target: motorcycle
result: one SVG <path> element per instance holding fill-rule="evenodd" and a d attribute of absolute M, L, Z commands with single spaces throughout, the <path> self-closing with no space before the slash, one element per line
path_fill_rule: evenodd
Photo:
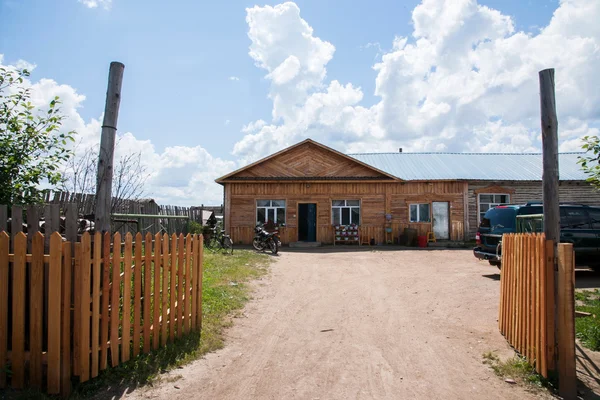
<path fill-rule="evenodd" d="M 254 229 L 255 235 L 252 243 L 254 248 L 258 251 L 263 251 L 269 249 L 273 254 L 277 254 L 278 250 L 281 245 L 280 239 L 276 233 L 269 233 L 264 229 L 262 224 L 258 224 Z"/>

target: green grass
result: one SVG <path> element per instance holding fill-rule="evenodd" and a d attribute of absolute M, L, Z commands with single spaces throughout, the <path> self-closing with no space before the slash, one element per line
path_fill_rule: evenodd
<path fill-rule="evenodd" d="M 162 373 L 183 365 L 200 357 L 205 354 L 223 348 L 223 330 L 231 324 L 231 318 L 250 298 L 251 293 L 247 282 L 260 277 L 267 272 L 270 260 L 268 256 L 250 251 L 236 250 L 233 255 L 226 255 L 205 251 L 203 282 L 203 326 L 202 333 L 191 333 L 163 347 L 122 364 L 115 368 L 109 368 L 93 379 L 74 388 L 73 398 L 84 398 L 110 388 L 120 388 L 145 385 L 156 381 Z"/>
<path fill-rule="evenodd" d="M 534 367 L 531 366 L 525 358 L 517 355 L 507 360 L 503 361 L 493 352 L 488 352 L 483 354 L 483 363 L 489 365 L 496 374 L 502 378 L 507 379 L 513 379 L 516 383 L 521 384 L 530 389 L 536 388 L 537 389 L 549 386 L 548 385 L 548 381 L 542 376 L 536 372 Z"/>
<path fill-rule="evenodd" d="M 592 291 L 588 290 L 576 291 L 575 295 L 576 303 L 576 310 L 579 311 L 589 312 L 593 316 L 577 318 L 575 320 L 576 335 L 583 345 L 591 350 L 598 351 L 600 350 L 600 320 L 595 316 L 600 316 L 600 290 L 596 289 Z"/>

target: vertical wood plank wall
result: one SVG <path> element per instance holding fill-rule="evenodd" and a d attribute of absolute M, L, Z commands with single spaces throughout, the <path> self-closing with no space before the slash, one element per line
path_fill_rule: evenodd
<path fill-rule="evenodd" d="M 361 228 L 378 242 L 383 242 L 385 217 L 387 213 L 392 214 L 393 237 L 397 237 L 406 227 L 415 228 L 422 235 L 433 229 L 431 223 L 409 223 L 409 204 L 415 203 L 448 202 L 450 207 L 449 224 L 450 240 L 463 240 L 465 235 L 465 200 L 466 182 L 429 182 L 422 182 L 297 182 L 291 183 L 231 182 L 225 183 L 225 212 L 226 224 L 235 243 L 251 244 L 253 236 L 253 229 L 256 223 L 256 199 L 286 200 L 286 227 L 280 231 L 281 240 L 285 244 L 298 240 L 297 236 L 298 218 L 298 202 L 313 202 L 317 204 L 317 240 L 323 243 L 333 243 L 333 231 L 331 217 L 331 200 L 361 200 Z"/>

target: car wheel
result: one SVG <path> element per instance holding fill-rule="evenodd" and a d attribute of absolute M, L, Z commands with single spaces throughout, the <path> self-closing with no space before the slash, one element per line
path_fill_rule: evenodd
<path fill-rule="evenodd" d="M 488 261 L 490 265 L 495 266 L 499 268 L 501 268 L 501 261 L 492 260 L 488 260 Z"/>

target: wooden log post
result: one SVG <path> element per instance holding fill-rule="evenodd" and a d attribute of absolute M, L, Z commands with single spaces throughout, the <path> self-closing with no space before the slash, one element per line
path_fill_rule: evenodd
<path fill-rule="evenodd" d="M 121 94 L 124 65 L 119 62 L 112 62 L 110 66 L 107 92 L 101 137 L 98 164 L 96 196 L 95 223 L 95 230 L 102 233 L 110 231 L 111 196 L 112 188 L 114 148 Z"/>
<path fill-rule="evenodd" d="M 558 189 L 559 181 L 558 158 L 558 141 L 557 130 L 558 124 L 556 115 L 554 69 L 547 69 L 539 72 L 540 90 L 541 121 L 543 153 L 543 199 L 544 231 L 547 239 L 558 243 L 560 238 L 560 229 L 559 196 Z"/>
<path fill-rule="evenodd" d="M 558 322 L 558 363 L 559 385 L 559 394 L 564 400 L 577 399 L 577 385 L 575 343 L 575 310 L 574 287 L 575 281 L 574 266 L 575 262 L 573 248 L 573 244 L 569 243 L 560 243 L 558 247 L 558 296 L 557 300 Z"/>

